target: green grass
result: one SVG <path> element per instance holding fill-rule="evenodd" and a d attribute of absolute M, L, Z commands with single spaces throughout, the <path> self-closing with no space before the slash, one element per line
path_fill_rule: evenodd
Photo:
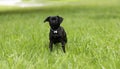
<path fill-rule="evenodd" d="M 91 5 L 83 6 L 79 5 L 75 6 L 71 5 L 66 6 L 56 7 L 47 7 L 35 10 L 36 11 L 16 12 L 18 11 L 12 12 L 5 12 L 0 13 L 0 69 L 120 69 L 120 11 L 119 6 L 95 6 Z M 49 24 L 47 23 L 43 23 L 44 19 L 50 15 L 58 15 L 63 17 L 64 19 L 62 25 L 65 29 L 67 33 L 68 37 L 68 42 L 66 46 L 66 53 L 64 54 L 62 50 L 60 45 L 56 46 L 54 46 L 53 51 L 54 52 L 50 52 L 48 47 L 49 43 L 48 37 L 49 31 Z"/>

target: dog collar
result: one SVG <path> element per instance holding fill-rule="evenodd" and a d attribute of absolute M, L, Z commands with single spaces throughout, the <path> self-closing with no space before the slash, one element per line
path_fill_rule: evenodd
<path fill-rule="evenodd" d="M 51 29 L 55 35 L 56 34 L 59 32 L 57 30 L 53 30 L 51 27 Z"/>
<path fill-rule="evenodd" d="M 54 32 L 56 35 L 57 31 L 57 30 L 52 32 Z"/>

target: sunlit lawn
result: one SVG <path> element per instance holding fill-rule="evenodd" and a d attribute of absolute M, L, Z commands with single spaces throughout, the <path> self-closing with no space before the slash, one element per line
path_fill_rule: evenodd
<path fill-rule="evenodd" d="M 54 5 L 47 7 L 49 6 L 38 8 L 29 8 L 27 11 L 26 8 L 22 9 L 13 10 L 1 12 L 0 15 L 0 69 L 120 69 L 120 12 L 119 5 L 115 4 L 114 5 L 110 4 L 109 5 L 103 4 L 102 6 L 102 3 L 97 5 L 94 3 L 95 4 L 90 4 L 86 3 L 82 5 L 78 3 L 72 3 L 70 4 L 66 4 L 63 6 L 54 6 Z M 47 23 L 43 23 L 44 19 L 48 16 L 50 16 L 51 15 L 58 15 L 63 17 L 64 19 L 62 25 L 65 29 L 67 33 L 68 37 L 68 42 L 66 46 L 66 53 L 64 54 L 62 50 L 60 45 L 56 46 L 54 46 L 53 51 L 54 52 L 50 52 L 48 47 L 49 43 L 49 34 L 49 24 Z"/>

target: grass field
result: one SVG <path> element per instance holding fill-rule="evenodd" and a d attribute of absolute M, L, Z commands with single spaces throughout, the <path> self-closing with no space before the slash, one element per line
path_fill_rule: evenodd
<path fill-rule="evenodd" d="M 98 6 L 90 5 L 64 5 L 66 6 L 51 7 L 47 7 L 38 9 L 34 11 L 18 12 L 17 11 L 11 12 L 5 12 L 0 13 L 0 69 L 120 69 L 120 11 L 119 6 L 108 6 L 102 5 Z M 68 37 L 68 42 L 66 46 L 66 53 L 64 54 L 62 50 L 60 45 L 56 46 L 54 46 L 53 51 L 54 52 L 50 52 L 48 47 L 49 43 L 48 37 L 49 31 L 49 27 L 48 23 L 43 23 L 44 19 L 50 15 L 58 15 L 63 17 L 64 19 L 62 25 L 65 29 L 67 33 Z"/>

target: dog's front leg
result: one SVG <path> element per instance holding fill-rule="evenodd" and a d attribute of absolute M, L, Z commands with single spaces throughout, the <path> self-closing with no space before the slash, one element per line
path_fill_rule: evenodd
<path fill-rule="evenodd" d="M 50 51 L 52 51 L 53 46 L 53 42 L 51 40 L 49 44 Z"/>
<path fill-rule="evenodd" d="M 60 43 L 62 44 L 62 48 L 64 53 L 66 52 L 65 49 L 65 42 L 63 41 Z"/>

